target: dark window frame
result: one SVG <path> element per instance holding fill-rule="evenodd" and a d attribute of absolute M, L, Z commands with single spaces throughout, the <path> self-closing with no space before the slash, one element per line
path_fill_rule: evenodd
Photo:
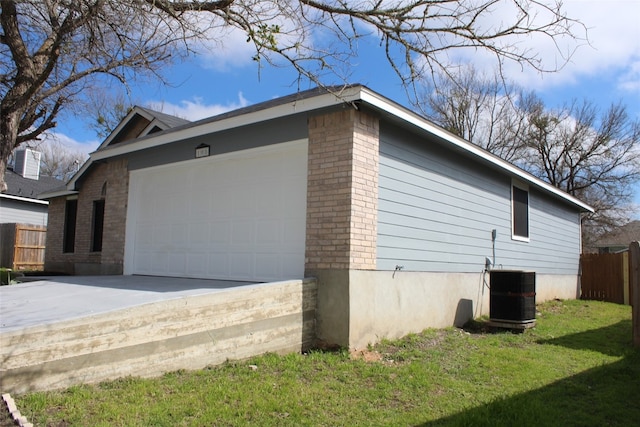
<path fill-rule="evenodd" d="M 65 203 L 65 212 L 63 236 L 63 253 L 75 253 L 75 248 L 76 226 L 77 222 L 78 200 L 76 199 L 67 199 Z"/>
<path fill-rule="evenodd" d="M 105 199 L 100 199 L 98 200 L 94 200 L 93 205 L 92 223 L 91 244 L 91 252 L 101 252 L 103 244 L 104 221 L 105 207 Z"/>

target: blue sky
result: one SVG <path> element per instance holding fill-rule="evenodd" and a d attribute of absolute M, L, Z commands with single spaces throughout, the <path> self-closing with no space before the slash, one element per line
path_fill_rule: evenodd
<path fill-rule="evenodd" d="M 507 78 L 537 92 L 545 101 L 548 107 L 558 106 L 573 99 L 590 99 L 604 109 L 614 102 L 623 101 L 633 117 L 640 119 L 640 0 L 564 0 L 564 4 L 569 16 L 581 20 L 588 28 L 590 45 L 581 46 L 563 69 L 557 73 L 541 75 L 532 69 L 521 69 L 513 64 L 507 66 Z M 193 120 L 296 92 L 295 74 L 287 69 L 264 68 L 259 71 L 251 59 L 252 53 L 243 34 L 230 34 L 225 38 L 224 47 L 201 55 L 168 70 L 167 75 L 173 86 L 165 87 L 152 83 L 131 86 L 131 98 L 136 103 Z M 408 100 L 399 80 L 388 65 L 381 49 L 373 42 L 361 46 L 361 54 L 352 64 L 350 82 L 363 84 L 393 100 L 407 106 Z M 87 118 L 65 115 L 59 119 L 54 134 L 71 149 L 87 153 L 93 151 L 100 142 L 86 124 Z M 549 65 L 556 60 L 556 50 L 533 37 L 522 41 L 539 51 Z M 492 62 L 485 54 L 466 57 L 477 69 L 491 71 Z M 636 191 L 636 204 L 640 205 L 640 187 Z"/>

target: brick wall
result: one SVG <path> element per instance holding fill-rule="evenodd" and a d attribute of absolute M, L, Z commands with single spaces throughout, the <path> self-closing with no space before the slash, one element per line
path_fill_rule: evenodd
<path fill-rule="evenodd" d="M 116 160 L 108 163 L 94 164 L 80 185 L 76 224 L 75 249 L 73 253 L 63 253 L 64 228 L 66 196 L 50 200 L 49 211 L 49 232 L 47 238 L 45 269 L 81 274 L 117 273 L 121 274 L 124 256 L 125 229 L 129 179 L 126 160 Z M 105 211 L 103 233 L 102 252 L 92 252 L 92 241 L 94 201 L 105 199 Z M 84 266 L 82 270 L 77 269 L 80 264 Z"/>
<path fill-rule="evenodd" d="M 319 269 L 376 269 L 377 206 L 378 198 L 379 123 L 377 118 L 357 110 L 349 109 L 312 117 L 309 121 L 308 185 L 307 198 L 306 270 L 311 271 Z"/>
<path fill-rule="evenodd" d="M 66 200 L 64 197 L 49 199 L 48 212 L 48 228 L 46 240 L 45 261 L 45 270 L 59 270 L 54 265 L 65 262 L 65 258 L 63 252 L 63 243 L 64 225 Z"/>
<path fill-rule="evenodd" d="M 119 265 L 123 266 L 124 254 L 126 220 L 126 216 L 128 199 L 129 175 L 126 160 L 119 160 L 108 163 L 107 168 L 107 195 L 105 201 L 105 212 L 102 257 L 102 263 Z"/>
<path fill-rule="evenodd" d="M 103 186 L 107 183 L 107 164 L 94 164 L 92 169 L 80 185 L 80 192 L 78 198 L 78 205 L 75 240 L 75 254 L 74 261 L 82 263 L 94 263 L 99 264 L 101 261 L 101 252 L 95 252 L 91 251 L 92 228 L 93 208 L 93 202 L 104 198 L 102 195 Z M 109 234 L 109 230 L 105 227 L 105 234 Z M 108 210 L 105 205 L 105 212 Z"/>

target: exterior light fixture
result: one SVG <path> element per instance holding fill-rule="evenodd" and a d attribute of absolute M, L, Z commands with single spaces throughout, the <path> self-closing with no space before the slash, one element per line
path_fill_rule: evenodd
<path fill-rule="evenodd" d="M 197 158 L 206 157 L 210 155 L 210 146 L 205 144 L 199 144 L 195 149 L 195 158 Z"/>

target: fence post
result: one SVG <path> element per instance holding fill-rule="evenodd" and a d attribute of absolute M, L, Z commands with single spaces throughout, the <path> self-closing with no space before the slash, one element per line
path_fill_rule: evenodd
<path fill-rule="evenodd" d="M 633 342 L 635 347 L 640 347 L 640 242 L 636 241 L 630 243 L 629 250 L 629 279 L 631 287 L 632 301 L 632 320 Z"/>

